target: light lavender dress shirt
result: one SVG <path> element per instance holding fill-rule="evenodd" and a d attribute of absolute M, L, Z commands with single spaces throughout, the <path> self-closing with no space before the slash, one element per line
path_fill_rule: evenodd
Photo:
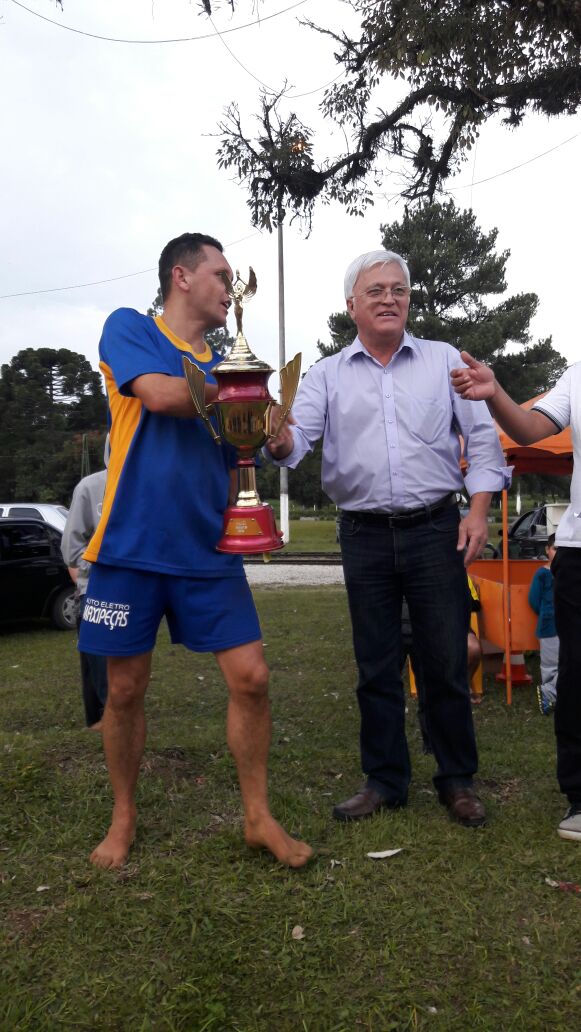
<path fill-rule="evenodd" d="M 463 365 L 459 352 L 448 343 L 418 339 L 405 332 L 398 349 L 385 367 L 367 352 L 357 336 L 352 345 L 312 366 L 301 383 L 292 412 L 297 424 L 291 427 L 294 440 L 293 452 L 275 464 L 294 468 L 323 435 L 322 487 L 333 502 L 342 509 L 400 512 L 436 502 L 452 491 L 497 492 L 510 485 L 510 467 L 505 467 L 498 437 L 485 402 L 463 401 L 452 389 L 449 370 Z M 461 434 L 469 470 L 464 479 L 460 470 Z"/>

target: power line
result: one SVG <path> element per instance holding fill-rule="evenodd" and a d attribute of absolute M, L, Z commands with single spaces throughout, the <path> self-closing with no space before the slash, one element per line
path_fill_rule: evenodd
<path fill-rule="evenodd" d="M 498 178 L 527 165 L 571 142 L 575 139 L 579 137 L 581 133 L 577 133 L 545 151 L 538 154 L 517 165 L 490 176 L 478 181 L 468 183 L 455 187 L 447 187 L 444 192 L 451 193 L 464 189 L 471 189 L 475 186 L 485 183 Z M 375 191 L 372 196 L 382 197 L 387 200 L 391 200 L 399 195 L 395 193 L 389 199 L 385 192 Z"/>
<path fill-rule="evenodd" d="M 155 267 L 133 273 L 101 280 L 52 288 L 48 288 L 39 290 L 25 291 L 4 295 L 0 295 L 0 300 L 46 293 L 65 291 L 109 283 L 137 276 L 156 271 Z"/>
<path fill-rule="evenodd" d="M 235 54 L 223 38 L 223 34 L 216 26 L 211 16 L 210 21 L 217 35 L 231 57 L 247 74 L 266 89 L 273 93 L 279 92 L 267 84 L 252 72 Z M 298 99 L 312 95 L 326 88 L 334 83 L 347 72 L 341 71 L 338 75 L 328 82 L 312 90 L 302 93 L 284 94 L 285 99 Z"/>
<path fill-rule="evenodd" d="M 14 4 L 28 13 L 46 22 L 64 30 L 90 38 L 110 42 L 128 44 L 140 44 L 145 45 L 189 42 L 214 38 L 214 33 L 203 34 L 197 36 L 177 38 L 151 40 L 141 39 L 130 39 L 109 37 L 77 29 L 47 17 L 27 7 L 18 0 L 11 0 Z M 292 10 L 308 2 L 308 0 L 299 0 L 288 7 L 249 23 L 222 30 L 224 34 L 255 26 Z"/>
<path fill-rule="evenodd" d="M 459 186 L 447 188 L 446 192 L 455 192 L 459 190 L 472 188 L 474 186 L 480 185 L 505 175 L 535 161 L 567 144 L 581 135 L 581 133 L 577 133 L 556 145 L 518 164 L 493 175 L 472 183 L 463 184 Z"/>
<path fill-rule="evenodd" d="M 0 295 L 0 300 L 15 298 L 25 296 L 29 296 L 78 289 L 115 282 L 129 278 L 135 277 L 157 271 L 158 266 L 132 273 L 100 280 L 52 288 L 47 288 L 38 290 L 24 291 L 4 295 Z M 253 237 L 261 234 L 258 230 L 244 237 L 224 245 L 227 248 L 232 247 Z"/>

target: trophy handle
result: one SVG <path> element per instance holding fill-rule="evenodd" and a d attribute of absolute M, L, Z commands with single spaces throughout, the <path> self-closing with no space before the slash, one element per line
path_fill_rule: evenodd
<path fill-rule="evenodd" d="M 205 403 L 205 389 L 206 377 L 203 371 L 197 366 L 184 356 L 183 361 L 184 374 L 191 394 L 195 409 L 202 420 L 211 436 L 217 443 L 221 443 L 220 435 L 216 431 L 210 420 L 208 410 Z"/>
<path fill-rule="evenodd" d="M 297 390 L 300 378 L 302 354 L 298 353 L 295 357 L 284 366 L 280 371 L 280 379 L 281 411 L 276 428 L 273 433 L 271 423 L 272 405 L 269 409 L 267 415 L 267 434 L 269 438 L 273 438 L 277 436 L 291 409 Z"/>

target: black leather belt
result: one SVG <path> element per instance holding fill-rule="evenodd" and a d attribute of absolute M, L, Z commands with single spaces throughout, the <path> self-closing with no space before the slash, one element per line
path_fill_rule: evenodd
<path fill-rule="evenodd" d="M 458 505 L 457 492 L 452 492 L 431 505 L 426 505 L 399 513 L 379 512 L 360 510 L 352 511 L 342 510 L 343 514 L 357 522 L 379 525 L 389 528 L 403 528 L 410 527 L 427 522 L 434 516 L 450 507 Z"/>

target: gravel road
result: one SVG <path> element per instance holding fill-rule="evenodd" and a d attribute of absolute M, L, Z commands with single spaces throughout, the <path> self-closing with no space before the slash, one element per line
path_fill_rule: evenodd
<path fill-rule="evenodd" d="M 251 586 L 314 585 L 344 584 L 342 565 L 286 565 L 274 563 L 257 564 L 253 563 L 245 566 L 248 581 Z"/>

